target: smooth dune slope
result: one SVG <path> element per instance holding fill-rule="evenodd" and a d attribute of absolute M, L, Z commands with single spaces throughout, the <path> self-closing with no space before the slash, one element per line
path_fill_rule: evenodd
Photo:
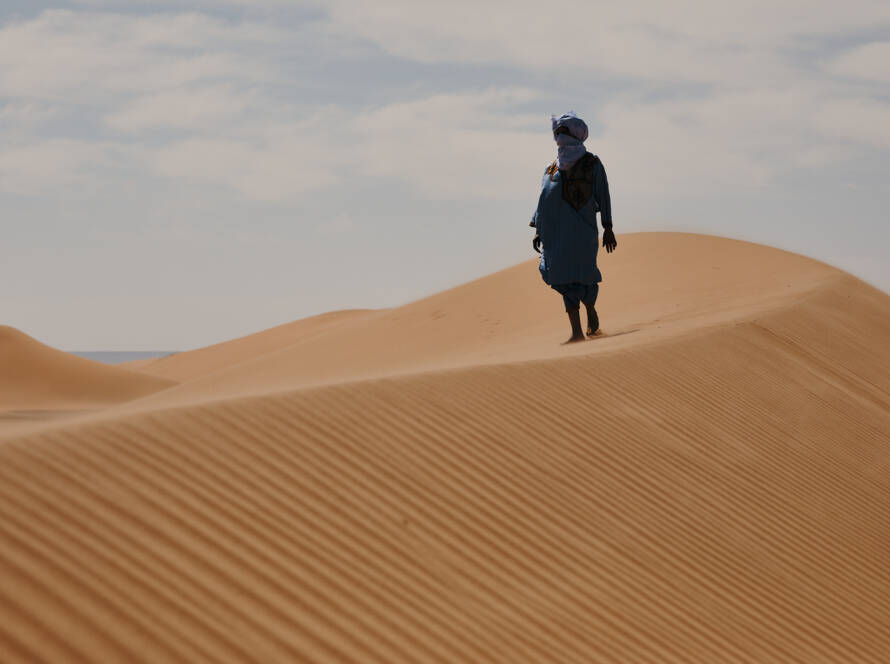
<path fill-rule="evenodd" d="M 0 326 L 0 411 L 67 409 L 104 406 L 136 398 L 175 385 L 173 381 L 146 375 L 96 362 L 54 349 L 11 327 Z"/>
<path fill-rule="evenodd" d="M 128 368 L 179 383 L 192 380 L 224 368 L 228 368 L 295 344 L 303 343 L 342 325 L 355 322 L 374 313 L 372 310 L 345 310 L 331 312 L 295 321 L 232 340 L 191 351 L 172 354 L 164 357 L 125 363 Z"/>
<path fill-rule="evenodd" d="M 318 332 L 302 333 L 298 327 L 286 337 L 290 342 L 268 352 L 256 352 L 256 344 L 228 345 L 213 352 L 215 371 L 162 373 L 165 363 L 198 364 L 201 351 L 172 356 L 143 369 L 156 375 L 181 381 L 183 385 L 132 405 L 147 408 L 419 371 L 564 356 L 568 353 L 608 352 L 619 346 L 663 338 L 693 328 L 740 318 L 796 298 L 841 273 L 828 265 L 769 247 L 717 237 L 675 233 L 623 234 L 618 253 L 599 257 L 605 277 L 598 306 L 606 334 L 620 335 L 632 332 L 633 336 L 597 340 L 597 347 L 565 348 L 558 343 L 566 338 L 568 328 L 561 297 L 543 284 L 533 260 L 398 308 L 360 313 Z"/>
<path fill-rule="evenodd" d="M 110 411 L 106 418 L 0 442 L 0 662 L 777 662 L 886 662 L 890 646 L 890 527 L 890 296 L 826 266 L 765 249 L 763 266 L 721 277 L 727 298 L 701 282 L 719 256 L 691 250 L 672 278 L 658 271 L 626 294 L 628 305 L 609 300 L 615 318 L 653 331 L 588 342 L 557 356 L 477 364 L 131 414 Z M 443 295 L 454 312 L 464 300 L 454 291 Z M 431 329 L 417 313 L 417 328 Z"/>

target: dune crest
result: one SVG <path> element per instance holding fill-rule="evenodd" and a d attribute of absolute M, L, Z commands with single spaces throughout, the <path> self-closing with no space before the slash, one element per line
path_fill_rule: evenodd
<path fill-rule="evenodd" d="M 812 259 L 760 245 L 717 237 L 675 233 L 640 233 L 621 236 L 621 251 L 600 257 L 605 277 L 598 306 L 604 331 L 616 337 L 568 348 L 559 346 L 568 330 L 561 298 L 541 281 L 534 259 L 398 308 L 342 314 L 326 325 L 323 317 L 301 321 L 230 343 L 168 357 L 141 370 L 178 381 L 183 385 L 132 404 L 128 409 L 159 407 L 432 370 L 564 357 L 568 353 L 610 352 L 620 347 L 661 340 L 733 320 L 741 320 L 796 299 L 825 282 L 843 275 L 837 269 Z M 266 340 L 274 331 L 277 336 L 274 343 Z M 204 361 L 205 354 L 213 358 L 212 364 Z"/>
<path fill-rule="evenodd" d="M 250 358 L 258 339 L 224 351 L 238 362 L 137 402 L 141 411 L 109 409 L 103 418 L 0 441 L 0 661 L 7 662 L 610 662 L 829 662 L 884 663 L 890 648 L 890 529 L 890 296 L 824 264 L 775 250 L 724 240 L 660 234 L 626 241 L 607 273 L 615 299 L 603 299 L 604 318 L 617 330 L 636 328 L 638 332 L 544 352 L 564 333 L 557 296 L 525 276 L 528 264 L 397 309 L 374 312 Z M 314 355 L 341 347 L 354 331 L 390 331 L 394 350 L 355 337 L 356 352 L 328 356 L 328 375 Z M 549 310 L 539 317 L 516 307 L 523 299 Z M 209 402 L 215 379 L 220 393 L 247 396 Z M 405 371 L 411 356 L 426 370 Z M 456 332 L 470 324 L 477 340 Z"/>
<path fill-rule="evenodd" d="M 66 409 L 105 406 L 143 396 L 173 386 L 175 382 L 103 364 L 54 349 L 11 327 L 0 325 L 0 411 Z"/>

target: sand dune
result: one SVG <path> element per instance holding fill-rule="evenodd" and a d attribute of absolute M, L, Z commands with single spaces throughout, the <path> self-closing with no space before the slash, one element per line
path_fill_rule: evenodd
<path fill-rule="evenodd" d="M 337 382 L 474 365 L 561 357 L 569 353 L 609 352 L 622 345 L 636 345 L 744 317 L 793 299 L 842 273 L 818 261 L 763 246 L 716 237 L 673 233 L 645 233 L 622 236 L 622 253 L 601 257 L 606 277 L 599 306 L 605 332 L 614 335 L 631 332 L 635 336 L 597 340 L 597 347 L 565 348 L 558 345 L 568 334 L 561 298 L 542 283 L 534 260 L 398 308 L 342 316 L 320 334 L 312 327 L 292 329 L 278 336 L 277 343 L 234 343 L 166 358 L 142 369 L 157 376 L 174 379 L 184 384 L 140 402 L 149 408 Z M 203 353 L 212 354 L 213 364 L 203 362 Z"/>
<path fill-rule="evenodd" d="M 612 336 L 565 349 L 555 344 L 565 334 L 558 297 L 541 286 L 527 264 L 398 309 L 367 313 L 321 332 L 267 346 L 218 348 L 209 374 L 196 361 L 187 383 L 75 424 L 0 442 L 0 662 L 70 662 L 885 662 L 890 648 L 890 529 L 890 297 L 826 265 L 764 247 L 685 235 L 629 236 L 605 263 L 602 315 Z"/>
<path fill-rule="evenodd" d="M 172 386 L 174 382 L 103 364 L 56 350 L 39 342 L 23 333 L 10 327 L 0 325 L 0 411 L 29 410 L 45 410 L 103 406 L 135 398 Z"/>
<path fill-rule="evenodd" d="M 343 310 L 306 318 L 233 340 L 187 352 L 177 353 L 163 357 L 124 363 L 124 367 L 177 382 L 189 381 L 225 368 L 230 368 L 244 361 L 256 358 L 299 343 L 303 343 L 342 325 L 355 322 L 374 313 L 372 310 Z"/>

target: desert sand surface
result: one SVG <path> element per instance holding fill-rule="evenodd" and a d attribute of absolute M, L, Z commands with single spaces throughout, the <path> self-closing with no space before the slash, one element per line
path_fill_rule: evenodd
<path fill-rule="evenodd" d="M 56 413 L 63 413 L 104 407 L 116 403 L 130 400 L 173 386 L 173 381 L 99 363 L 54 349 L 13 328 L 0 325 L 0 433 L 4 432 L 2 424 L 13 420 L 39 420 Z"/>
<path fill-rule="evenodd" d="M 84 364 L 83 417 L 39 423 L 29 432 L 0 434 L 0 662 L 886 662 L 890 644 L 890 296 L 830 266 L 776 249 L 714 237 L 659 233 L 619 236 L 618 252 L 602 256 L 601 337 L 568 347 L 558 345 L 568 332 L 560 298 L 541 283 L 532 261 L 396 309 L 339 313 L 153 362 L 123 374 L 149 381 L 87 398 L 97 367 Z M 62 365 L 55 361 L 2 374 L 0 410 L 75 404 L 78 391 L 48 393 L 36 372 Z M 5 330 L 6 346 L 32 348 L 32 340 Z"/>
<path fill-rule="evenodd" d="M 370 310 L 342 310 L 323 314 L 295 321 L 236 339 L 187 352 L 175 353 L 159 358 L 150 358 L 123 363 L 119 366 L 177 382 L 187 381 L 223 369 L 231 368 L 246 360 L 270 353 L 295 344 L 308 341 L 339 326 L 356 322 L 374 312 Z"/>
<path fill-rule="evenodd" d="M 608 272 L 598 304 L 604 331 L 613 338 L 577 348 L 561 347 L 568 327 L 561 298 L 542 282 L 533 260 L 398 308 L 373 311 L 339 312 L 259 333 L 238 341 L 155 360 L 139 370 L 181 384 L 178 388 L 157 393 L 128 407 L 151 408 L 339 382 L 481 365 L 563 357 L 568 353 L 609 352 L 623 345 L 634 346 L 746 317 L 795 298 L 841 273 L 829 266 L 801 256 L 723 238 L 670 233 L 642 233 L 622 236 L 622 251 L 610 257 L 603 250 L 600 261 Z"/>

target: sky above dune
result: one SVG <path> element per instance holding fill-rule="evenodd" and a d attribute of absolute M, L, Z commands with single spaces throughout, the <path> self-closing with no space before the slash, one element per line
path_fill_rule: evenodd
<path fill-rule="evenodd" d="M 413 2 L 400 0 L 307 2 L 260 0 L 179 3 L 85 0 L 63 3 L 4 0 L 0 10 L 0 324 L 12 325 L 52 345 L 71 350 L 173 350 L 205 345 L 330 309 L 392 306 L 533 257 L 527 223 L 536 202 L 543 170 L 555 155 L 548 117 L 572 108 L 591 125 L 587 148 L 601 156 L 609 175 L 618 240 L 623 232 L 663 230 L 716 234 L 768 244 L 828 261 L 890 292 L 890 4 L 885 0 L 838 3 L 802 1 L 726 3 L 682 2 Z"/>

